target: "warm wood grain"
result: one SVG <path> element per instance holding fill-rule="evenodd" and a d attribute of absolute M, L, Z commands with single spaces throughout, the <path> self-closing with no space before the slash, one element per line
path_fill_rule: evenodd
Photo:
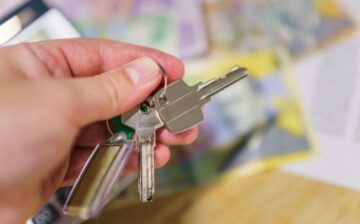
<path fill-rule="evenodd" d="M 161 223 L 173 223 L 200 224 L 223 223 L 266 224 L 346 224 L 353 224 L 360 223 L 360 193 L 346 189 L 274 171 L 252 177 L 227 180 L 220 181 L 209 186 L 194 189 L 169 197 L 159 199 L 150 204 L 138 204 L 122 208 L 114 208 L 106 210 L 98 219 L 88 223 L 144 223 L 148 224 Z"/>

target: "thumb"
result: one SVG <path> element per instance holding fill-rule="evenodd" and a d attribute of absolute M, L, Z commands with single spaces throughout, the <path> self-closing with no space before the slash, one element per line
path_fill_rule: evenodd
<path fill-rule="evenodd" d="M 158 65 L 153 59 L 146 57 L 142 57 L 125 64 L 123 67 L 115 69 L 93 77 L 81 78 L 66 80 L 71 90 L 71 101 L 70 106 L 71 108 L 70 119 L 74 122 L 81 126 L 91 123 L 95 121 L 104 120 L 119 115 L 128 111 L 146 99 L 158 86 L 161 80 L 160 69 Z"/>

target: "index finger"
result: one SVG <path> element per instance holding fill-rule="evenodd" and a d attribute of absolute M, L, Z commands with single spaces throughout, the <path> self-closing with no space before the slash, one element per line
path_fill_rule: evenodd
<path fill-rule="evenodd" d="M 152 58 L 162 66 L 166 72 L 170 81 L 178 79 L 182 77 L 184 72 L 184 68 L 182 63 L 180 60 L 173 56 L 155 49 L 130 44 L 122 43 L 117 41 L 101 39 L 67 39 L 63 40 L 53 40 L 27 44 L 28 48 L 44 63 L 48 70 L 65 70 L 73 76 L 80 77 L 91 76 L 105 72 L 121 66 L 137 58 L 146 56 Z"/>

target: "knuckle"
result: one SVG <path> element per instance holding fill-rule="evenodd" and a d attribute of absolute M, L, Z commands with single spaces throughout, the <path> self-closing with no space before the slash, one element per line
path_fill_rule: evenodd
<path fill-rule="evenodd" d="M 99 83 L 100 85 L 107 97 L 106 97 L 109 102 L 112 111 L 116 111 L 119 107 L 120 95 L 118 86 L 117 82 L 118 82 L 114 76 L 110 75 L 101 75 L 103 76 L 99 76 Z"/>
<path fill-rule="evenodd" d="M 192 144 L 197 138 L 198 134 L 198 130 L 197 128 L 193 128 L 189 130 L 185 133 L 184 139 L 183 137 L 184 143 L 186 145 Z"/>
<path fill-rule="evenodd" d="M 54 114 L 58 114 L 66 120 L 71 126 L 76 127 L 80 126 L 80 123 L 77 118 L 77 114 L 81 113 L 79 106 L 77 94 L 77 90 L 67 83 L 63 82 L 50 82 L 47 87 L 53 94 L 51 94 L 51 98 L 47 97 L 48 105 L 51 105 Z"/>

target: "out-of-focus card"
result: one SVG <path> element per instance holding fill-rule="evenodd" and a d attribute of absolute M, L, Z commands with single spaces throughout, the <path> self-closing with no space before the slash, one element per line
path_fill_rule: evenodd
<path fill-rule="evenodd" d="M 186 59 L 198 56 L 206 52 L 208 47 L 203 15 L 202 4 L 199 0 L 186 1 L 168 0 L 154 0 L 152 1 L 140 0 L 129 1 L 131 0 L 119 1 L 114 0 L 92 1 L 47 0 L 64 12 L 75 24 L 84 37 L 92 37 L 109 38 L 131 43 L 139 44 L 159 49 L 176 55 Z M 74 7 L 79 10 L 73 10 Z"/>
<path fill-rule="evenodd" d="M 0 45 L 10 45 L 26 41 L 29 42 L 50 39 L 70 38 L 81 37 L 77 31 L 71 24 L 62 14 L 61 12 L 56 9 L 49 8 L 41 1 L 32 0 L 25 3 L 0 20 Z"/>
<path fill-rule="evenodd" d="M 274 47 L 282 47 L 290 50 L 292 57 L 299 57 L 337 38 L 355 30 L 355 25 L 352 19 L 335 0 L 294 0 L 290 1 L 276 0 L 271 1 L 257 0 L 231 0 L 227 1 L 206 1 L 206 14 L 210 35 L 209 35 L 211 46 L 217 48 L 226 48 L 233 49 L 241 53 L 271 49 Z"/>
<path fill-rule="evenodd" d="M 41 2 L 28 1 L 17 8 L 0 19 L 0 45 L 4 44 L 21 32 L 25 28 L 48 11 L 50 9 L 46 5 Z"/>
<path fill-rule="evenodd" d="M 360 165 L 359 161 L 360 155 L 360 93 L 359 89 L 360 83 L 360 34 L 358 31 L 355 35 L 345 41 L 305 59 L 295 65 L 293 74 L 299 86 L 299 94 L 304 104 L 304 109 L 309 115 L 309 120 L 313 123 L 315 134 L 319 142 L 319 152 L 315 156 L 308 160 L 295 163 L 284 167 L 284 170 L 334 184 L 360 191 L 360 179 L 356 178 L 360 172 Z"/>

